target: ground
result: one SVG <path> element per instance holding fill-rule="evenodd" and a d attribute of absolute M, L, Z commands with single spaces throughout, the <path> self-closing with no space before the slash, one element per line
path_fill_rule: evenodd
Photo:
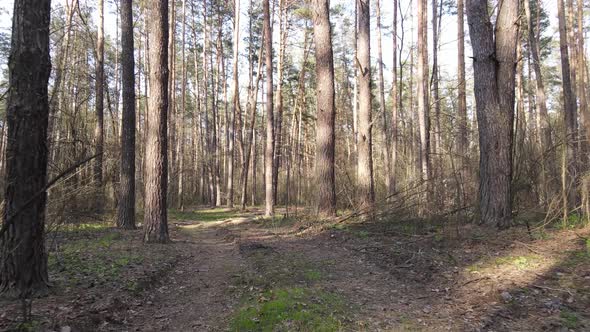
<path fill-rule="evenodd" d="M 186 212 L 170 211 L 172 244 L 147 245 L 141 244 L 141 231 L 120 231 L 104 223 L 94 222 L 52 230 L 49 235 L 51 295 L 32 301 L 32 322 L 19 324 L 20 303 L 6 299 L 0 300 L 0 330 L 97 331 L 479 331 L 590 331 L 590 228 L 517 227 L 501 232 L 452 220 L 420 221 L 399 221 L 392 217 L 383 217 L 373 222 L 360 222 L 343 218 L 320 222 L 304 214 L 271 220 L 262 218 L 258 209 L 242 212 L 236 210 L 196 208 Z"/>

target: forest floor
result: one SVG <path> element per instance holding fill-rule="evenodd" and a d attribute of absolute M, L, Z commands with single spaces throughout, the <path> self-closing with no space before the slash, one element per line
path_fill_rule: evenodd
<path fill-rule="evenodd" d="M 142 245 L 141 230 L 121 231 L 102 223 L 89 223 L 55 230 L 49 234 L 51 295 L 32 301 L 33 321 L 19 327 L 25 330 L 67 331 L 464 331 L 590 331 L 590 228 L 557 229 L 516 227 L 505 231 L 447 222 L 397 221 L 386 218 L 372 222 L 318 222 L 309 217 L 262 219 L 259 209 L 243 213 L 231 210 L 199 208 L 185 212 L 170 211 L 171 244 L 162 245 Z M 18 327 L 20 311 L 19 302 L 0 299 L 0 331 Z"/>

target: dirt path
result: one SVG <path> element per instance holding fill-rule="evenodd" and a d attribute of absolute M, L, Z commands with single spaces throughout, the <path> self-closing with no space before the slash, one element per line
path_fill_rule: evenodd
<path fill-rule="evenodd" d="M 208 224 L 196 221 L 186 221 L 175 224 L 181 228 L 175 240 L 175 246 L 181 250 L 182 257 L 174 269 L 145 300 L 143 308 L 139 308 L 128 322 L 128 326 L 140 331 L 178 331 L 201 330 L 212 331 L 221 329 L 234 306 L 238 303 L 238 299 L 229 294 L 232 278 L 246 268 L 246 263 L 242 260 L 234 238 L 229 234 L 228 225 L 247 222 L 251 220 L 251 215 Z"/>
<path fill-rule="evenodd" d="M 56 286 L 50 296 L 34 300 L 33 320 L 27 330 L 40 331 L 409 331 L 582 331 L 590 329 L 590 232 L 590 228 L 571 230 L 542 230 L 533 240 L 524 227 L 502 232 L 470 225 L 457 226 L 438 223 L 380 221 L 372 223 L 326 224 L 311 218 L 262 220 L 258 210 L 245 214 L 226 209 L 198 209 L 182 213 L 171 211 L 171 232 L 174 243 L 163 245 L 143 245 L 140 231 L 123 231 L 103 225 L 89 227 L 84 231 L 59 233 L 60 251 L 50 253 L 50 277 Z M 0 300 L 0 331 L 18 325 L 19 302 Z"/>
<path fill-rule="evenodd" d="M 439 239 L 427 230 L 421 236 L 393 235 L 397 231 L 380 224 L 318 231 L 306 235 L 306 226 L 256 221 L 251 215 L 211 223 L 187 222 L 182 224 L 178 245 L 182 245 L 183 259 L 128 325 L 136 330 L 157 331 L 163 330 L 178 331 L 196 330 L 279 331 L 319 330 L 412 331 L 534 331 L 538 330 L 563 331 L 588 328 L 588 318 L 583 310 L 589 303 L 587 292 L 590 287 L 587 258 L 580 256 L 580 243 L 573 233 L 561 234 L 553 239 L 524 243 L 522 230 L 505 233 L 494 239 L 493 233 L 485 234 L 489 241 L 479 241 L 482 235 L 472 231 L 460 241 Z M 536 254 L 536 248 L 544 248 L 543 255 Z M 571 254 L 578 258 L 572 266 Z"/>

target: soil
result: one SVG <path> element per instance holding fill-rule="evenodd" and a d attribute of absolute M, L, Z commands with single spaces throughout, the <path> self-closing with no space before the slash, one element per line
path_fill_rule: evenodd
<path fill-rule="evenodd" d="M 365 331 L 590 331 L 590 228 L 533 230 L 524 227 L 514 227 L 505 231 L 447 222 L 441 224 L 418 221 L 397 222 L 386 218 L 374 222 L 332 221 L 319 223 L 308 217 L 292 217 L 273 221 L 262 219 L 257 209 L 218 220 L 175 220 L 170 223 L 172 243 L 164 245 L 145 245 L 141 243 L 141 230 L 124 232 L 109 227 L 78 237 L 67 233 L 57 242 L 70 243 L 119 234 L 99 249 L 76 252 L 87 262 L 100 254 L 140 255 L 111 262 L 111 266 L 121 265 L 116 271 L 95 273 L 94 268 L 82 276 L 53 268 L 50 277 L 56 282 L 49 296 L 33 300 L 32 311 L 34 321 L 25 327 L 30 330 L 61 331 L 214 331 L 241 330 L 235 319 L 243 310 L 269 301 L 268 296 L 278 289 L 307 289 L 315 293 L 335 294 L 340 304 L 329 315 L 338 321 L 338 330 Z M 14 329 L 19 322 L 20 302 L 3 299 L 0 303 L 0 330 Z M 304 326 L 282 322 L 270 331 L 310 330 Z M 304 308 L 314 303 L 299 303 Z"/>

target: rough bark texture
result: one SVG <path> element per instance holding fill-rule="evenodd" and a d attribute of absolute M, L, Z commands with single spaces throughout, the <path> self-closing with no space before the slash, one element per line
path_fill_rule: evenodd
<path fill-rule="evenodd" d="M 418 16 L 417 43 L 418 61 L 417 68 L 418 82 L 417 93 L 419 137 L 420 137 L 420 152 L 421 180 L 426 181 L 428 189 L 428 193 L 430 193 L 430 130 L 429 101 L 429 85 L 428 60 L 427 17 L 427 0 L 418 0 Z"/>
<path fill-rule="evenodd" d="M 103 169 L 104 137 L 104 0 L 98 0 L 98 11 L 99 15 L 98 26 L 98 32 L 96 50 L 96 65 L 95 102 L 95 106 L 96 124 L 94 136 L 95 142 L 95 152 L 98 156 L 95 161 L 94 168 L 94 180 L 98 190 L 98 194 L 96 204 L 97 208 L 101 208 L 102 197 L 103 177 L 102 173 Z"/>
<path fill-rule="evenodd" d="M 558 0 L 558 6 L 559 33 L 560 45 L 561 65 L 562 77 L 563 109 L 565 129 L 566 156 L 565 165 L 568 173 L 566 178 L 570 178 L 575 179 L 577 171 L 577 166 L 576 129 L 576 101 L 572 86 L 568 47 L 568 39 L 565 14 L 564 9 L 564 0 Z M 564 212 L 575 206 L 576 198 L 576 193 L 574 185 L 568 184 L 565 186 L 567 193 L 564 193 Z M 565 168 L 562 172 L 566 172 Z"/>
<path fill-rule="evenodd" d="M 391 132 L 391 157 L 390 161 L 391 167 L 390 166 L 391 177 L 389 191 L 388 195 L 391 195 L 396 192 L 396 177 L 395 172 L 397 163 L 398 147 L 398 108 L 400 99 L 398 86 L 397 63 L 398 62 L 397 55 L 398 50 L 397 43 L 398 4 L 398 0 L 394 0 L 393 5 L 393 20 L 392 33 L 393 37 L 392 46 L 393 50 L 392 73 L 392 88 L 391 95 L 393 100 L 392 105 Z"/>
<path fill-rule="evenodd" d="M 511 204 L 512 154 L 515 90 L 516 49 L 518 25 L 519 0 L 504 0 L 499 8 L 495 27 L 490 23 L 487 0 L 469 0 L 467 10 L 470 34 L 473 47 L 474 87 L 479 132 L 480 154 L 480 179 L 479 198 L 480 222 L 504 228 L 510 226 L 512 217 Z"/>
<path fill-rule="evenodd" d="M 265 204 L 265 216 L 274 216 L 274 191 L 273 187 L 274 153 L 274 125 L 273 102 L 273 72 L 272 49 L 272 34 L 269 5 L 269 0 L 263 0 L 264 33 L 266 82 L 266 138 L 265 161 L 265 193 L 266 197 Z"/>
<path fill-rule="evenodd" d="M 383 140 L 381 149 L 383 157 L 384 173 L 384 180 L 386 188 L 386 193 L 391 193 L 391 185 L 392 179 L 390 165 L 390 140 L 387 117 L 387 113 L 385 110 L 385 97 L 384 78 L 383 71 L 382 42 L 381 10 L 381 5 L 380 0 L 377 0 L 376 5 L 377 35 L 378 53 L 377 59 L 378 63 L 377 67 L 378 71 L 379 103 L 382 114 L 382 134 Z"/>
<path fill-rule="evenodd" d="M 121 163 L 119 199 L 117 224 L 119 228 L 130 229 L 135 229 L 135 148 L 136 126 L 135 121 L 136 117 L 135 112 L 135 79 L 134 72 L 135 68 L 134 57 L 133 25 L 132 6 L 132 0 L 122 0 L 120 4 L 121 16 L 121 53 L 122 75 L 122 120 L 121 143 Z"/>
<path fill-rule="evenodd" d="M 358 149 L 357 182 L 357 195 L 360 208 L 366 208 L 371 207 L 374 203 L 374 184 L 373 171 L 372 148 L 372 119 L 371 110 L 372 100 L 370 84 L 371 78 L 370 53 L 370 4 L 369 0 L 357 0 L 358 12 L 358 36 L 357 41 L 358 57 L 357 57 L 359 89 L 358 128 Z"/>
<path fill-rule="evenodd" d="M 336 202 L 335 179 L 335 101 L 334 78 L 334 67 L 331 34 L 331 27 L 329 17 L 329 0 L 314 0 L 313 5 L 314 35 L 316 63 L 317 95 L 317 116 L 315 170 L 317 190 L 317 211 L 319 215 L 331 217 L 336 215 Z"/>
<path fill-rule="evenodd" d="M 6 173 L 5 202 L 3 217 L 4 227 L 10 221 L 7 231 L 0 237 L 0 291 L 10 291 L 26 297 L 30 291 L 46 292 L 48 279 L 44 229 L 45 219 L 46 192 L 40 195 L 23 209 L 24 205 L 34 196 L 44 190 L 47 180 L 47 135 L 49 111 L 48 92 L 48 82 L 51 66 L 50 62 L 49 39 L 50 0 L 22 0 L 14 2 L 11 50 L 9 60 L 9 86 L 7 104 L 7 118 Z"/>
<path fill-rule="evenodd" d="M 468 139 L 467 116 L 466 91 L 465 70 L 465 50 L 464 17 L 465 13 L 464 4 L 464 0 L 457 0 L 457 32 L 458 30 L 457 39 L 457 62 L 458 98 L 458 136 L 457 140 L 458 144 L 458 153 L 460 157 L 460 170 L 461 180 L 463 184 L 466 183 L 467 170 L 468 164 Z M 463 187 L 463 195 L 462 199 L 464 200 L 465 194 L 465 190 Z"/>
<path fill-rule="evenodd" d="M 537 38 L 534 29 L 535 25 L 531 13 L 529 0 L 523 0 L 524 8 L 528 26 L 528 35 L 529 47 L 533 61 L 533 66 L 535 74 L 536 90 L 536 104 L 538 124 L 538 143 L 540 148 L 542 166 L 540 182 L 542 193 L 541 192 L 542 201 L 546 203 L 548 191 L 547 181 L 548 167 L 545 151 L 551 148 L 552 144 L 551 131 L 549 124 L 549 119 L 547 107 L 546 94 L 541 69 L 540 52 Z M 539 15 L 540 9 L 540 2 L 537 2 L 537 15 Z"/>
<path fill-rule="evenodd" d="M 229 156 L 227 182 L 227 206 L 232 208 L 234 204 L 234 157 L 234 141 L 236 117 L 240 116 L 239 83 L 238 63 L 239 61 L 239 40 L 240 36 L 239 32 L 240 26 L 240 1 L 235 1 L 234 8 L 234 19 L 233 64 L 232 72 L 233 88 L 233 104 L 229 134 L 229 150 L 228 152 Z"/>
<path fill-rule="evenodd" d="M 167 175 L 168 170 L 167 139 L 168 81 L 169 76 L 168 65 L 168 0 L 152 1 L 148 9 L 150 19 L 148 24 L 150 43 L 150 90 L 146 150 L 146 163 L 144 225 L 144 242 L 151 242 L 166 243 L 169 239 L 167 221 Z"/>

